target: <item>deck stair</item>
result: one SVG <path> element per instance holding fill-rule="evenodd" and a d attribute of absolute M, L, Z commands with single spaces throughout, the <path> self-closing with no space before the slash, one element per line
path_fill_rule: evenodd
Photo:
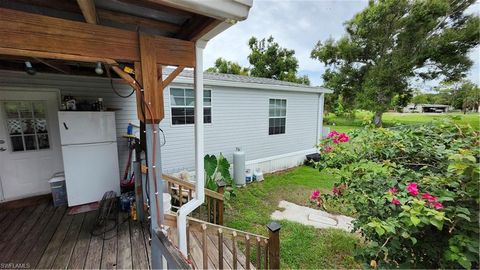
<path fill-rule="evenodd" d="M 221 184 L 216 192 L 205 188 L 205 203 L 194 211 L 187 219 L 187 241 L 188 259 L 193 268 L 198 269 L 279 269 L 279 234 L 280 226 L 273 222 L 267 225 L 269 237 L 242 231 L 223 226 L 224 202 L 223 192 L 225 187 Z M 170 175 L 163 174 L 162 178 L 167 184 L 167 189 L 172 198 L 172 210 L 175 211 L 184 204 L 191 200 L 195 194 L 195 184 Z M 178 246 L 176 216 L 173 212 L 165 215 L 165 224 L 168 228 L 168 237 L 174 246 Z"/>
<path fill-rule="evenodd" d="M 187 223 L 188 238 L 187 240 L 188 258 L 194 269 L 275 269 L 270 263 L 272 254 L 268 252 L 270 248 L 276 249 L 269 242 L 275 243 L 275 239 L 222 226 L 189 217 Z M 178 245 L 177 237 L 176 216 L 168 213 L 165 217 L 165 223 L 169 228 L 169 238 L 174 245 Z M 278 237 L 278 233 L 273 235 L 273 238 Z M 253 258 L 254 263 L 251 262 Z"/>

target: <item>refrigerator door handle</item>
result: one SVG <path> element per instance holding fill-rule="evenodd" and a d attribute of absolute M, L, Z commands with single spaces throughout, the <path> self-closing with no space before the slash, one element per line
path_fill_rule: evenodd
<path fill-rule="evenodd" d="M 68 130 L 69 129 L 65 122 L 63 122 L 63 125 L 66 130 Z"/>
<path fill-rule="evenodd" d="M 63 147 L 77 147 L 94 146 L 107 145 L 112 144 L 117 142 L 111 141 L 107 141 L 109 142 L 105 142 L 89 143 L 73 144 L 63 145 Z"/>

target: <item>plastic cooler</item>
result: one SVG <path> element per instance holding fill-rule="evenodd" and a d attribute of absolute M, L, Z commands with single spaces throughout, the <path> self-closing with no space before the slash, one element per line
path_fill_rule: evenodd
<path fill-rule="evenodd" d="M 54 206 L 58 206 L 67 204 L 67 193 L 66 188 L 65 177 L 63 172 L 59 173 L 57 173 L 53 175 L 51 179 L 48 181 L 50 185 L 52 194 L 53 202 Z"/>

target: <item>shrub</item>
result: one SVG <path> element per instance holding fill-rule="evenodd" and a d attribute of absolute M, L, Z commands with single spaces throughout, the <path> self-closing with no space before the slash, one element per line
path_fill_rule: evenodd
<path fill-rule="evenodd" d="M 327 144 L 332 140 L 328 138 L 319 145 L 323 158 L 316 164 L 320 169 L 333 168 L 340 177 L 340 183 L 334 188 L 337 192 L 320 195 L 324 208 L 338 203 L 348 205 L 345 211 L 355 213 L 354 230 L 360 232 L 366 240 L 366 244 L 356 251 L 357 257 L 371 267 L 394 268 L 479 268 L 479 231 L 478 227 L 479 213 L 479 134 L 471 129 L 463 129 L 448 122 L 439 122 L 414 126 L 403 126 L 390 129 L 374 129 L 367 127 L 352 133 L 349 143 L 335 144 L 328 153 L 322 146 Z M 338 191 L 342 186 L 342 193 Z"/>

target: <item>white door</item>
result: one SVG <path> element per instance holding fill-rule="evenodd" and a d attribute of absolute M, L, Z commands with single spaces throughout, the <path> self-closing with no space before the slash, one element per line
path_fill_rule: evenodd
<path fill-rule="evenodd" d="M 58 91 L 35 91 L 13 90 L 6 88 L 0 88 L 0 200 L 10 200 L 35 195 L 48 193 L 50 190 L 48 180 L 55 173 L 63 170 L 61 150 L 58 126 Z"/>

